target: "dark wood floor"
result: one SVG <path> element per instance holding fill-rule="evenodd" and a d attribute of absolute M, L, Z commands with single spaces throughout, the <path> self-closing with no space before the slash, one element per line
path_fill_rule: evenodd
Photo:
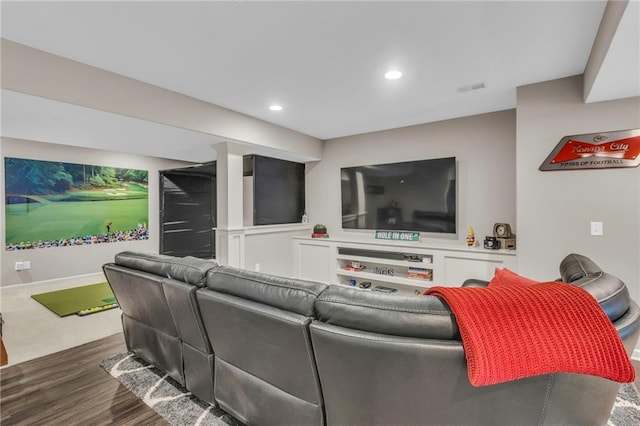
<path fill-rule="evenodd" d="M 166 421 L 99 366 L 101 360 L 115 354 L 126 351 L 122 333 L 100 340 L 0 370 L 0 422 L 3 426 L 18 425 L 169 425 Z"/>

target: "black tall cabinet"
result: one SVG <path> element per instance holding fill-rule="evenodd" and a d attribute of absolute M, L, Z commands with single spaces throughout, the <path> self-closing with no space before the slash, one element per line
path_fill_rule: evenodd
<path fill-rule="evenodd" d="M 216 214 L 216 164 L 214 162 L 196 166 L 160 171 L 160 253 L 177 256 L 191 256 L 207 259 L 215 258 L 215 240 Z"/>

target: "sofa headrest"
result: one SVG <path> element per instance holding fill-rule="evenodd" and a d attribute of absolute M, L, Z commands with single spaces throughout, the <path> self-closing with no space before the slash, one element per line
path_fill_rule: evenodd
<path fill-rule="evenodd" d="M 208 274 L 206 284 L 207 288 L 219 292 L 243 298 L 307 316 L 314 316 L 314 303 L 317 297 L 328 285 L 321 283 L 280 277 L 262 273 L 244 270 L 227 266 L 220 266 Z"/>
<path fill-rule="evenodd" d="M 459 340 L 459 331 L 453 315 L 447 305 L 437 297 L 390 294 L 372 291 L 366 291 L 338 285 L 332 285 L 321 294 L 316 302 L 316 312 L 318 319 L 326 323 L 363 331 L 399 336 L 450 340 L 454 339 Z"/>
<path fill-rule="evenodd" d="M 200 287 L 204 286 L 207 272 L 219 265 L 215 262 L 190 256 L 184 257 L 178 257 L 158 254 L 129 251 L 119 253 L 115 257 L 115 264 L 121 266 L 142 271 L 177 280 Z"/>
<path fill-rule="evenodd" d="M 585 256 L 578 254 L 573 254 L 573 253 L 566 256 L 561 262 L 559 267 L 562 281 L 569 283 L 577 280 L 589 275 L 593 275 L 602 272 L 601 270 L 592 260 Z"/>
<path fill-rule="evenodd" d="M 630 298 L 628 290 L 625 284 L 618 278 L 608 273 L 602 271 L 592 260 L 585 256 L 577 254 L 570 254 L 562 260 L 560 267 L 560 272 L 562 281 L 576 285 L 582 288 L 591 294 L 598 302 L 611 321 L 616 321 L 626 313 L 630 306 Z"/>

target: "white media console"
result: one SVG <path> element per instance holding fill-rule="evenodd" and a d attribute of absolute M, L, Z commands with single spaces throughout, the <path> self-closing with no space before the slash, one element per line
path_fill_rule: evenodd
<path fill-rule="evenodd" d="M 437 285 L 450 286 L 459 286 L 467 279 L 472 278 L 489 280 L 493 277 L 495 268 L 507 268 L 515 271 L 517 267 L 516 250 L 492 250 L 476 247 L 467 248 L 463 242 L 439 243 L 402 242 L 378 240 L 365 241 L 357 240 L 326 238 L 293 237 L 294 276 L 298 278 L 319 281 L 334 284 L 353 285 L 357 287 L 363 282 L 370 282 L 372 287 L 381 286 L 412 293 Z"/>

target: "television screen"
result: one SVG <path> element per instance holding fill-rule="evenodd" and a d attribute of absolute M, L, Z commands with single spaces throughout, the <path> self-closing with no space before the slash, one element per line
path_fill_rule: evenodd
<path fill-rule="evenodd" d="M 456 234 L 456 157 L 341 168 L 341 175 L 342 225 L 343 229 L 400 230 L 452 234 Z"/>
<path fill-rule="evenodd" d="M 305 164 L 254 155 L 252 167 L 254 186 L 253 201 L 254 213 L 254 225 L 265 225 L 295 223 L 301 222 L 305 207 Z"/>

